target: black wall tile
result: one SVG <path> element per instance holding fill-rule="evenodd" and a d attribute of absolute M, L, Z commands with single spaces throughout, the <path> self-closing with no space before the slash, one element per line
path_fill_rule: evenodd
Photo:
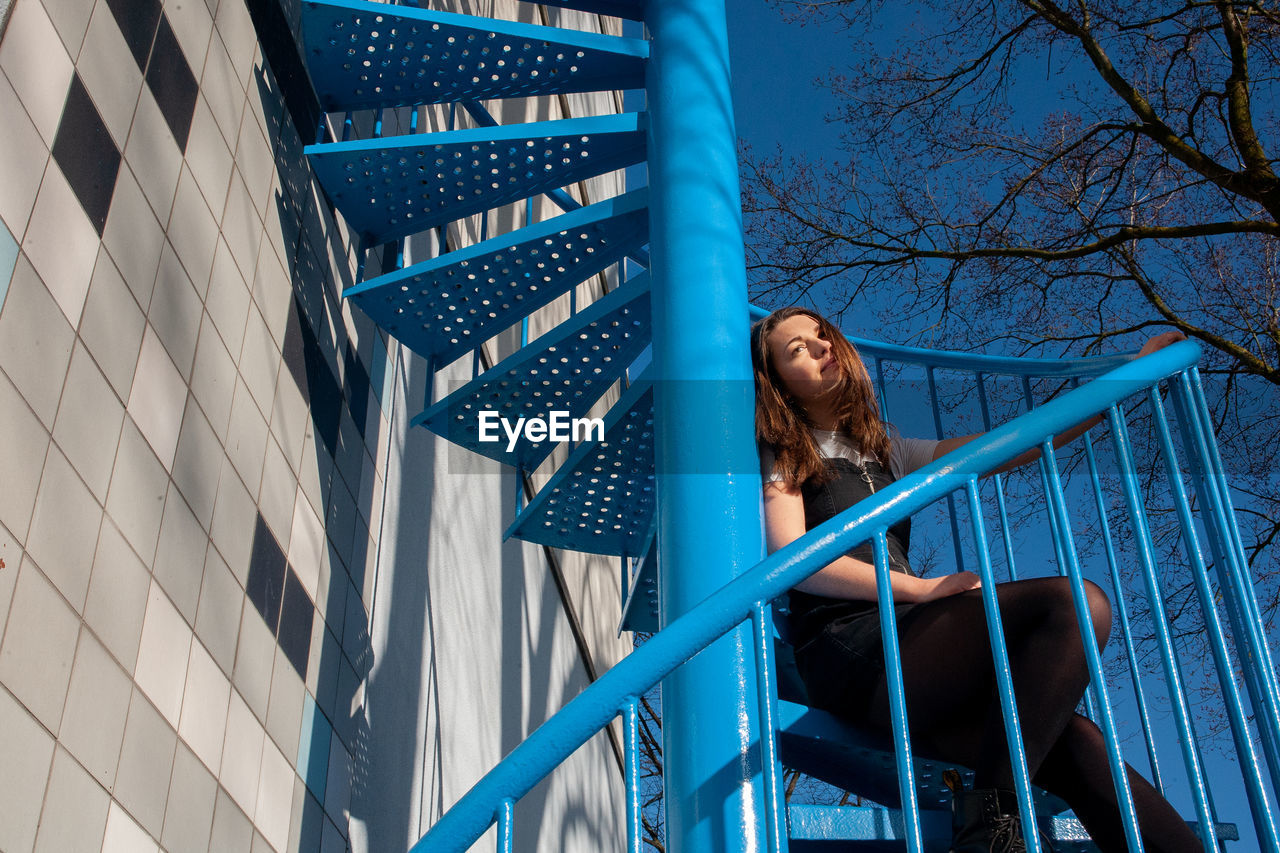
<path fill-rule="evenodd" d="M 99 235 L 103 233 L 121 161 L 121 155 L 77 73 L 71 82 L 53 148 L 54 157 Z"/>
<path fill-rule="evenodd" d="M 106 0 L 109 7 L 140 70 L 145 70 L 158 22 L 161 16 L 161 0 Z"/>
<path fill-rule="evenodd" d="M 166 17 L 162 14 L 157 28 L 154 46 L 146 73 L 146 81 L 181 149 L 185 152 L 198 92 L 197 82 Z"/>
<path fill-rule="evenodd" d="M 305 680 L 308 662 L 314 614 L 314 607 L 305 590 L 293 570 L 288 569 L 286 576 L 283 604 L 278 636 L 278 644 L 302 679 Z"/>
<path fill-rule="evenodd" d="M 344 385 L 350 412 L 362 440 L 365 438 L 370 382 L 369 374 L 348 342 L 345 354 Z"/>
<path fill-rule="evenodd" d="M 287 562 L 286 557 L 260 514 L 256 521 L 246 593 L 274 635 L 279 624 Z"/>

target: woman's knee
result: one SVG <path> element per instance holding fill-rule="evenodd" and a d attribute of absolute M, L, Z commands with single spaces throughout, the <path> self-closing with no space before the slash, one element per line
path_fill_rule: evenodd
<path fill-rule="evenodd" d="M 1106 644 L 1110 634 L 1113 618 L 1112 606 L 1104 590 L 1097 584 L 1088 580 L 1084 580 L 1085 596 L 1098 645 L 1100 647 Z"/>

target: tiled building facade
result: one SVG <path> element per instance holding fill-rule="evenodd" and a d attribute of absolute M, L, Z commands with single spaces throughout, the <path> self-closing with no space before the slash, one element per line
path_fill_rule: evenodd
<path fill-rule="evenodd" d="M 487 768 L 626 650 L 616 636 L 618 565 L 500 540 L 514 511 L 515 475 L 406 425 L 424 407 L 427 368 L 339 299 L 358 267 L 356 246 L 309 172 L 302 151 L 321 119 L 301 66 L 294 3 L 264 0 L 10 0 L 0 48 L 0 706 L 0 851 L 323 851 L 404 849 Z M 519 807 L 526 849 L 610 849 L 621 837 L 616 746 L 600 736 Z M 607 95 L 492 107 L 499 116 L 539 118 L 617 110 L 617 98 Z M 460 10 L 542 22 L 550 12 L 512 2 Z M 620 176 L 574 188 L 584 202 L 617 192 Z M 450 227 L 451 246 L 473 241 L 479 229 L 473 221 Z M 433 388 L 470 375 L 470 358 L 435 377 Z M 560 12 L 557 23 L 600 29 L 596 17 Z M 445 127 L 448 109 L 423 110 L 427 128 Z M 409 255 L 435 252 L 434 238 L 423 238 Z M 490 222 L 519 220 L 523 205 Z"/>

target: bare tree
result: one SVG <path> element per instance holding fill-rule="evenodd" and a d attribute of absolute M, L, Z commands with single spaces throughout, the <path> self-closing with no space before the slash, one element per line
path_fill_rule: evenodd
<path fill-rule="evenodd" d="M 843 316 L 848 326 L 868 328 L 865 305 L 880 305 L 879 335 L 952 349 L 997 348 L 1027 355 L 1088 354 L 1134 347 L 1156 325 L 1175 327 L 1204 345 L 1208 397 L 1234 486 L 1247 556 L 1263 582 L 1265 619 L 1273 623 L 1280 603 L 1280 484 L 1274 462 L 1280 455 L 1280 185 L 1275 154 L 1280 128 L 1280 5 L 1273 0 L 1250 2 L 1077 0 L 1061 7 L 1051 0 L 928 0 L 888 5 L 871 0 L 780 0 L 790 15 L 848 29 L 850 54 L 833 58 L 826 81 L 845 155 L 832 162 L 781 152 L 744 151 L 744 190 L 753 296 L 767 303 L 811 301 Z"/>

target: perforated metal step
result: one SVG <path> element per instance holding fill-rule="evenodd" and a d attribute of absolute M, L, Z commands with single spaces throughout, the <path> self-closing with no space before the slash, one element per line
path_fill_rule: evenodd
<path fill-rule="evenodd" d="M 538 419 L 553 428 L 559 412 L 570 421 L 581 418 L 634 361 L 651 337 L 648 275 L 637 276 L 435 404 L 414 420 L 454 443 L 501 462 L 529 469 L 536 467 L 560 441 L 548 433 L 539 438 L 526 433 L 519 419 L 531 422 Z M 498 418 L 520 433 L 511 445 Z M 493 440 L 481 441 L 481 428 L 487 418 Z"/>
<path fill-rule="evenodd" d="M 370 280 L 347 290 L 345 295 L 377 323 L 413 351 L 437 358 L 437 364 L 448 363 L 646 243 L 648 234 L 647 191 L 641 190 L 610 199 Z"/>
<path fill-rule="evenodd" d="M 325 110 L 331 111 L 594 91 L 643 88 L 647 41 L 357 0 L 312 0 L 303 4 L 302 28 L 312 82 Z"/>
<path fill-rule="evenodd" d="M 640 162 L 645 156 L 645 128 L 641 114 L 627 114 L 532 123 L 306 146 L 305 150 L 320 181 L 351 227 L 358 233 L 378 244 Z"/>
<path fill-rule="evenodd" d="M 652 385 L 644 381 L 634 383 L 607 414 L 603 441 L 580 444 L 513 522 L 506 535 L 549 546 L 592 553 L 625 556 L 641 555 L 650 540 L 655 511 Z"/>

